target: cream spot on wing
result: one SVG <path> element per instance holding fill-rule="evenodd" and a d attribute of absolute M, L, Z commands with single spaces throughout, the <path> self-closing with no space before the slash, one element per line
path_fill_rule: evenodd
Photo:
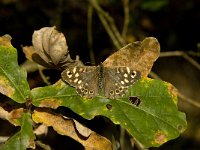
<path fill-rule="evenodd" d="M 75 73 L 77 68 L 75 66 L 73 69 L 73 73 Z"/>
<path fill-rule="evenodd" d="M 79 68 L 79 71 L 82 72 L 83 70 L 83 68 Z"/>
<path fill-rule="evenodd" d="M 125 72 L 124 71 L 124 68 L 122 68 L 124 67 L 120 68 L 121 73 Z"/>
<path fill-rule="evenodd" d="M 77 77 L 74 81 L 75 84 L 78 80 L 78 79 Z"/>
<path fill-rule="evenodd" d="M 79 75 L 79 73 L 77 73 L 76 72 L 75 77 L 78 77 Z"/>
<path fill-rule="evenodd" d="M 125 73 L 124 76 L 126 79 L 128 77 L 127 73 Z"/>
<path fill-rule="evenodd" d="M 72 76 L 72 74 L 68 75 L 69 78 L 73 77 Z"/>
<path fill-rule="evenodd" d="M 126 67 L 128 74 L 130 74 L 130 68 L 128 67 Z"/>
<path fill-rule="evenodd" d="M 127 79 L 123 80 L 127 83 L 129 83 L 129 81 Z"/>
<path fill-rule="evenodd" d="M 119 68 L 117 68 L 117 73 L 120 73 Z"/>
<path fill-rule="evenodd" d="M 79 79 L 78 84 L 81 84 L 82 82 L 82 80 L 80 80 Z"/>
<path fill-rule="evenodd" d="M 124 81 L 121 81 L 121 84 L 124 85 L 125 84 Z"/>

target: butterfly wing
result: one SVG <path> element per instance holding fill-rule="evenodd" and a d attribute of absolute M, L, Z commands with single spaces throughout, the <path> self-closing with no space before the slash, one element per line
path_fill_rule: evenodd
<path fill-rule="evenodd" d="M 134 70 L 129 68 L 130 67 L 104 67 L 104 86 L 105 96 L 111 99 L 114 99 L 122 97 L 126 93 L 129 86 L 133 84 L 138 80 L 140 79 L 140 72 Z"/>
<path fill-rule="evenodd" d="M 92 98 L 96 96 L 98 93 L 98 71 L 97 71 L 95 66 L 85 66 L 81 67 L 70 67 L 65 70 L 61 73 L 62 79 L 68 83 L 70 85 L 76 88 L 78 94 L 79 94 L 84 97 L 88 98 Z"/>

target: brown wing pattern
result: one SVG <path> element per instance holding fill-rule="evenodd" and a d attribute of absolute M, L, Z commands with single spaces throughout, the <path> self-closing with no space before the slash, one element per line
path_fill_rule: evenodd
<path fill-rule="evenodd" d="M 98 73 L 95 66 L 86 66 L 82 67 L 76 67 L 68 68 L 61 73 L 62 79 L 68 83 L 70 85 L 76 88 L 78 94 L 79 94 L 84 97 L 91 98 L 95 97 L 98 93 Z"/>
<path fill-rule="evenodd" d="M 104 67 L 104 89 L 105 93 L 104 93 L 107 98 L 113 99 L 122 97 L 126 93 L 129 86 L 133 84 L 138 80 L 140 79 L 140 72 L 134 70 L 129 68 L 130 67 Z"/>

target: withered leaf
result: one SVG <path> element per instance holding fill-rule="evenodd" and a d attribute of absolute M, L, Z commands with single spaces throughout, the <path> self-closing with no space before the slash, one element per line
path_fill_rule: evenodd
<path fill-rule="evenodd" d="M 41 30 L 34 31 L 32 38 L 32 40 L 33 46 L 27 46 L 23 47 L 23 51 L 25 54 L 27 59 L 31 60 L 38 63 L 39 64 L 48 68 L 61 69 L 67 68 L 65 67 L 68 66 L 76 66 L 77 64 L 81 64 L 83 63 L 79 60 L 72 60 L 69 54 L 68 49 L 68 48 L 65 37 L 63 33 L 56 31 L 55 26 L 53 27 L 46 27 L 39 29 Z"/>
<path fill-rule="evenodd" d="M 160 52 L 160 47 L 159 43 L 156 38 L 152 37 L 148 37 L 141 41 L 137 41 L 133 43 L 131 43 L 124 47 L 107 58 L 103 63 L 103 65 L 108 67 L 115 66 L 126 66 L 132 68 L 132 69 L 140 71 L 142 77 L 146 77 L 149 73 L 150 72 L 153 65 L 153 64 L 159 56 Z"/>
<path fill-rule="evenodd" d="M 37 123 L 41 123 L 47 126 L 52 126 L 55 131 L 57 131 L 59 134 L 68 136 L 72 138 L 83 145 L 84 146 L 86 150 L 94 150 L 92 149 L 99 150 L 112 150 L 112 147 L 110 141 L 109 141 L 105 138 L 92 131 L 86 127 L 85 127 L 73 119 L 64 117 L 63 116 L 54 114 L 50 112 L 46 112 L 38 110 L 34 110 L 33 114 L 32 115 L 32 119 Z M 83 133 L 85 134 L 84 136 L 83 137 Z M 86 138 L 85 135 L 86 135 L 87 135 Z M 84 133 L 86 132 L 87 134 Z"/>
<path fill-rule="evenodd" d="M 24 110 L 23 108 L 15 109 L 10 112 L 6 111 L 3 107 L 0 107 L 0 118 L 6 120 L 7 120 L 12 124 L 16 126 L 19 126 L 20 125 L 18 121 L 19 118 L 21 118 L 22 114 L 23 116 Z"/>
<path fill-rule="evenodd" d="M 11 46 L 11 41 L 12 37 L 10 35 L 6 34 L 4 36 L 0 37 L 0 45 L 6 46 L 7 47 L 11 47 L 12 45 Z"/>

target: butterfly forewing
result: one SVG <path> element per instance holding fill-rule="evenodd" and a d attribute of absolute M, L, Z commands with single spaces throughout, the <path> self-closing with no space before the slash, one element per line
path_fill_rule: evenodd
<path fill-rule="evenodd" d="M 128 67 L 104 67 L 104 86 L 105 96 L 112 99 L 118 98 L 122 97 L 126 93 L 129 86 L 135 83 L 140 77 L 140 73 L 137 71 L 133 70 Z"/>
<path fill-rule="evenodd" d="M 84 97 L 91 98 L 95 97 L 98 93 L 98 86 L 97 88 L 98 80 L 98 74 L 97 67 L 93 66 L 85 66 L 83 67 L 76 67 L 68 68 L 62 72 L 61 77 L 62 75 L 62 79 L 72 86 L 76 88 L 78 94 L 79 94 Z"/>

